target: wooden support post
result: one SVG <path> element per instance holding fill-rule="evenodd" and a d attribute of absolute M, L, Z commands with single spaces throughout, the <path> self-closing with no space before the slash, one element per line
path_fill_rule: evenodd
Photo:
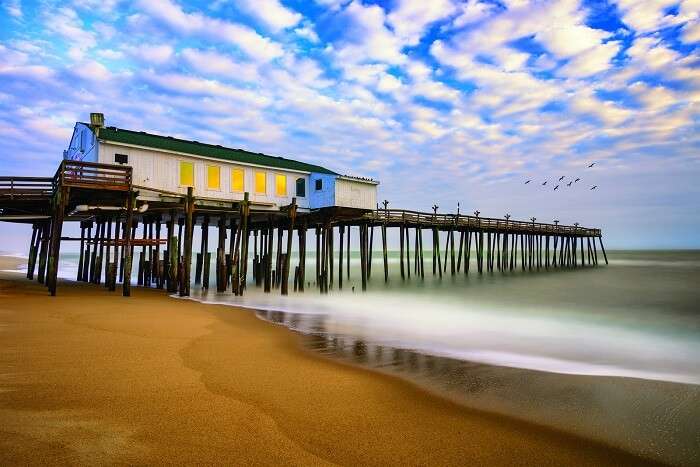
<path fill-rule="evenodd" d="M 367 253 L 366 249 L 367 247 L 367 226 L 361 223 L 360 227 L 360 233 L 359 237 L 360 241 L 360 250 L 361 272 L 361 277 L 362 291 L 366 291 L 367 287 L 367 263 L 366 265 Z"/>
<path fill-rule="evenodd" d="M 245 191 L 244 195 L 244 199 L 241 205 L 242 209 L 241 214 L 241 226 L 242 234 L 241 238 L 242 242 L 241 249 L 241 278 L 239 288 L 241 296 L 246 287 L 247 275 L 248 254 L 249 232 L 249 226 L 248 228 L 250 212 L 249 193 Z"/>
<path fill-rule="evenodd" d="M 352 226 L 348 225 L 347 233 L 346 248 L 347 257 L 346 262 L 346 275 L 348 280 L 350 280 L 351 274 L 350 275 L 351 253 L 351 227 Z"/>
<path fill-rule="evenodd" d="M 483 274 L 483 242 L 484 238 L 483 231 L 479 229 L 478 235 L 477 250 L 477 254 L 478 270 L 479 274 Z"/>
<path fill-rule="evenodd" d="M 112 230 L 112 218 L 108 217 L 106 220 L 107 226 L 107 233 L 105 245 L 106 251 L 104 274 L 105 277 L 104 284 L 106 288 L 110 288 L 111 279 L 109 273 L 110 272 L 111 254 Z"/>
<path fill-rule="evenodd" d="M 162 216 L 159 214 L 155 220 L 155 237 L 156 241 L 154 257 L 152 260 L 152 265 L 153 275 L 155 279 L 155 284 L 157 288 L 163 288 L 163 271 L 161 265 L 160 243 L 161 233 Z"/>
<path fill-rule="evenodd" d="M 278 226 L 277 231 L 276 261 L 275 266 L 275 276 L 274 287 L 276 288 L 280 286 L 281 275 L 282 271 L 282 250 L 283 230 L 281 226 Z"/>
<path fill-rule="evenodd" d="M 491 258 L 491 244 L 492 246 L 491 239 L 491 232 L 487 232 L 487 250 L 486 254 L 487 258 L 487 271 L 492 271 Z"/>
<path fill-rule="evenodd" d="M 400 269 L 401 279 L 403 280 L 405 279 L 404 258 L 404 243 L 405 239 L 404 232 L 403 233 L 404 228 L 403 224 L 399 226 L 400 242 Z M 360 239 L 360 243 L 362 242 Z"/>
<path fill-rule="evenodd" d="M 192 257 L 192 249 L 194 226 L 194 204 L 193 187 L 188 187 L 187 192 L 185 212 L 185 234 L 183 250 L 184 250 L 183 267 L 181 278 L 180 296 L 190 296 L 191 267 Z"/>
<path fill-rule="evenodd" d="M 470 265 L 471 247 L 471 232 L 468 228 L 465 232 L 465 237 L 464 260 L 464 270 L 465 276 L 469 274 Z"/>
<path fill-rule="evenodd" d="M 133 216 L 135 197 L 131 190 L 127 193 L 126 214 L 126 227 L 124 234 L 124 244 L 123 248 L 124 252 L 124 266 L 122 288 L 122 293 L 124 297 L 130 296 L 130 288 L 132 276 L 132 262 L 133 250 L 132 246 L 133 230 Z"/>
<path fill-rule="evenodd" d="M 316 284 L 320 289 L 321 283 L 321 253 L 322 255 L 320 237 L 321 233 L 320 226 L 317 225 L 315 228 L 316 242 Z M 350 250 L 348 248 L 348 256 Z M 349 229 L 348 232 L 349 235 Z"/>
<path fill-rule="evenodd" d="M 388 262 L 387 239 L 387 227 L 385 222 L 381 225 L 382 233 L 382 241 L 383 261 L 384 275 L 385 283 L 389 282 L 388 281 Z"/>
<path fill-rule="evenodd" d="M 304 293 L 305 287 L 305 272 L 306 250 L 306 238 L 307 226 L 305 222 L 304 225 L 300 228 L 298 232 L 299 248 L 299 275 L 298 279 L 299 283 L 299 291 Z M 342 269 L 342 263 L 339 267 Z"/>
<path fill-rule="evenodd" d="M 600 246 L 602 252 L 604 257 L 605 263 L 607 265 L 609 264 L 608 261 L 607 255 L 602 241 L 602 236 L 598 236 L 598 239 Z"/>
<path fill-rule="evenodd" d="M 266 253 L 265 280 L 264 278 L 264 290 L 267 294 L 271 291 L 272 283 L 272 256 L 273 246 L 274 230 L 271 216 L 268 220 L 268 229 L 266 237 L 267 244 Z M 318 228 L 317 231 L 317 243 L 316 260 L 317 258 L 316 267 L 317 280 L 319 276 L 319 270 L 318 272 L 319 264 L 318 237 Z"/>
<path fill-rule="evenodd" d="M 27 270 L 27 279 L 32 280 L 34 276 L 34 271 L 38 254 L 38 252 L 41 234 L 41 229 L 40 224 L 35 222 L 32 227 L 32 237 L 30 243 L 28 255 Z M 83 235 L 84 229 L 81 224 L 81 257 L 82 255 L 82 249 Z M 79 269 L 81 263 L 79 261 Z"/>
<path fill-rule="evenodd" d="M 451 271 L 451 275 L 454 276 L 456 271 L 455 255 L 454 234 L 454 230 L 452 227 L 449 232 L 450 242 L 450 259 Z"/>
<path fill-rule="evenodd" d="M 367 266 L 367 275 L 368 281 L 371 277 L 372 263 L 373 241 L 373 238 L 374 226 L 373 224 L 368 227 L 370 232 L 369 233 L 368 257 Z"/>
<path fill-rule="evenodd" d="M 47 220 L 42 224 L 41 235 L 41 239 L 39 255 L 39 262 L 37 274 L 37 279 L 39 283 L 45 284 L 48 255 L 49 243 L 51 227 L 51 221 Z"/>
<path fill-rule="evenodd" d="M 295 226 L 296 214 L 297 209 L 296 198 L 293 198 L 288 213 L 288 222 L 289 222 L 287 234 L 287 242 L 284 267 L 283 270 L 283 276 L 281 290 L 282 295 L 288 295 L 288 283 L 293 241 L 293 234 Z"/>
<path fill-rule="evenodd" d="M 422 233 L 422 228 L 420 227 L 416 227 L 419 241 L 419 259 L 420 273 L 421 279 L 424 279 L 424 263 Z"/>
<path fill-rule="evenodd" d="M 219 216 L 217 225 L 218 229 L 218 239 L 216 255 L 216 278 L 217 292 L 221 293 L 226 291 L 227 282 L 226 277 L 226 264 L 225 257 L 226 235 L 226 218 L 225 213 Z"/>
<path fill-rule="evenodd" d="M 117 275 L 117 268 L 119 256 L 118 245 L 120 237 L 120 226 L 119 217 L 115 217 L 114 222 L 114 261 L 109 263 L 108 267 L 109 285 L 108 287 L 109 291 L 116 291 Z"/>
<path fill-rule="evenodd" d="M 86 226 L 85 221 L 80 221 L 80 227 L 81 231 L 79 251 L 78 268 L 76 280 L 81 281 L 83 274 L 84 251 L 85 245 L 85 236 Z M 28 272 L 27 277 L 31 280 L 30 274 L 30 270 L 28 266 Z M 30 249 L 30 255 L 29 262 L 31 266 L 31 247 Z M 34 235 L 32 238 L 32 245 L 34 241 Z M 36 225 L 34 228 L 36 229 Z"/>
<path fill-rule="evenodd" d="M 332 224 L 329 224 L 328 229 L 328 274 L 329 288 L 332 289 L 334 284 L 334 260 L 335 262 L 334 253 L 334 228 Z"/>
<path fill-rule="evenodd" d="M 338 273 L 338 282 L 339 290 L 342 290 L 343 282 L 343 260 L 344 238 L 345 226 L 341 224 L 339 227 L 339 250 Z"/>
<path fill-rule="evenodd" d="M 56 296 L 57 284 L 57 277 L 59 264 L 61 235 L 65 211 L 68 204 L 69 188 L 65 187 L 59 185 L 54 198 L 53 207 L 53 212 L 52 229 L 50 241 L 51 241 L 48 262 L 48 275 L 47 279 L 49 291 L 52 296 Z"/>
<path fill-rule="evenodd" d="M 407 277 L 409 280 L 411 276 L 410 259 L 410 244 L 409 231 L 408 233 L 409 228 L 404 224 L 404 229 L 403 229 L 406 239 L 405 237 L 406 257 L 406 267 Z M 367 232 L 368 226 L 367 228 L 366 226 L 366 234 Z"/>
<path fill-rule="evenodd" d="M 414 227 L 414 273 L 417 278 L 420 274 L 420 264 L 419 260 L 420 252 L 420 246 L 419 242 L 418 227 Z"/>

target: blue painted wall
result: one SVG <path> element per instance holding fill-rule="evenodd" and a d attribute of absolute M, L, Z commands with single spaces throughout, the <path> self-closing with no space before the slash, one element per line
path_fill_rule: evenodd
<path fill-rule="evenodd" d="M 309 207 L 312 209 L 316 209 L 324 207 L 335 206 L 335 180 L 337 176 L 333 175 L 316 173 L 310 173 L 310 182 L 308 187 L 309 193 Z M 316 180 L 322 180 L 322 190 L 316 190 Z"/>
<path fill-rule="evenodd" d="M 80 123 L 76 123 L 72 137 L 68 147 L 64 152 L 64 159 L 91 162 L 98 162 L 98 147 L 97 140 L 92 130 L 87 125 Z"/>

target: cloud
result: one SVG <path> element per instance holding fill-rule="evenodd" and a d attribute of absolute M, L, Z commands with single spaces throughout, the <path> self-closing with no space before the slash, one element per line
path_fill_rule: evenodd
<path fill-rule="evenodd" d="M 302 15 L 282 5 L 279 0 L 236 0 L 236 5 L 244 11 L 254 17 L 274 32 L 278 32 L 284 29 L 290 28 L 298 24 L 302 20 Z"/>
<path fill-rule="evenodd" d="M 201 50 L 192 48 L 188 48 L 181 51 L 182 57 L 189 66 L 193 70 L 200 74 L 220 76 L 230 80 L 236 80 L 249 82 L 253 82 L 259 79 L 257 67 L 254 63 L 246 63 L 233 60 L 230 56 L 211 50 Z"/>
<path fill-rule="evenodd" d="M 604 71 L 609 69 L 612 58 L 616 56 L 620 48 L 619 42 L 613 41 L 595 46 L 575 56 L 566 64 L 558 72 L 564 76 L 573 77 L 587 77 Z"/>
<path fill-rule="evenodd" d="M 695 21 L 689 22 L 684 26 L 683 31 L 681 35 L 683 42 L 690 44 L 700 42 L 700 19 Z"/>
<path fill-rule="evenodd" d="M 366 6 L 357 1 L 353 1 L 343 10 L 342 15 L 349 25 L 344 34 L 341 45 L 337 50 L 336 54 L 341 64 L 346 63 L 370 63 L 374 61 L 396 64 L 405 63 L 406 57 L 401 51 L 403 45 L 402 41 L 385 26 L 386 20 L 385 11 L 379 5 L 370 5 Z"/>
<path fill-rule="evenodd" d="M 400 0 L 392 11 L 387 16 L 387 22 L 392 26 L 395 33 L 404 45 L 416 45 L 423 36 L 428 26 L 437 21 L 451 16 L 457 9 L 451 0 L 433 0 L 429 1 L 419 0 Z"/>
<path fill-rule="evenodd" d="M 235 45 L 252 58 L 262 62 L 269 61 L 282 56 L 284 52 L 281 45 L 259 34 L 251 28 L 241 24 L 210 17 L 197 12 L 193 13 L 185 13 L 180 6 L 169 0 L 141 0 L 140 7 L 152 17 L 164 23 L 180 33 L 191 35 L 197 35 L 221 40 Z"/>
<path fill-rule="evenodd" d="M 148 64 L 154 64 L 158 65 L 166 63 L 173 57 L 174 51 L 173 46 L 166 44 L 156 44 L 154 45 L 145 44 L 129 48 L 128 50 L 131 55 Z"/>
<path fill-rule="evenodd" d="M 319 43 L 320 40 L 312 25 L 308 24 L 301 27 L 296 28 L 294 31 L 298 36 L 308 40 L 313 43 Z"/>
<path fill-rule="evenodd" d="M 8 15 L 12 16 L 14 18 L 22 18 L 23 14 L 22 7 L 20 0 L 7 0 L 9 1 L 3 2 L 3 6 Z"/>

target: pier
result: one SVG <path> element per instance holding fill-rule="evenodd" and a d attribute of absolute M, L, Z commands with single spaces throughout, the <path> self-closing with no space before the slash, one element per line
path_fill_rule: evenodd
<path fill-rule="evenodd" d="M 192 280 L 206 290 L 215 285 L 217 291 L 242 295 L 248 286 L 262 287 L 266 293 L 275 290 L 286 296 L 291 288 L 300 293 L 312 282 L 323 294 L 335 287 L 343 289 L 343 280 L 350 275 L 350 254 L 359 250 L 362 291 L 367 289 L 375 254 L 381 254 L 383 281 L 389 281 L 388 229 L 397 229 L 400 241 L 399 266 L 401 280 L 420 280 L 431 273 L 437 277 L 515 271 L 546 270 L 598 266 L 598 246 L 607 265 L 600 229 L 541 222 L 481 217 L 478 211 L 473 215 L 438 213 L 436 205 L 432 213 L 388 208 L 387 202 L 373 210 L 345 207 L 299 209 L 296 200 L 276 210 L 251 203 L 248 191 L 237 201 L 195 196 L 192 186 L 180 193 L 134 184 L 130 166 L 69 160 L 62 161 L 54 177 L 0 177 L 0 221 L 30 223 L 33 228 L 28 250 L 27 278 L 44 283 L 52 296 L 57 293 L 57 276 L 62 241 L 79 242 L 79 265 L 76 280 L 102 285 L 114 292 L 120 282 L 123 296 L 130 296 L 134 267 L 138 286 L 155 287 L 188 297 Z M 315 264 L 307 271 L 306 253 L 308 232 L 315 236 Z M 79 222 L 80 237 L 63 237 L 64 222 Z M 201 230 L 200 245 L 193 245 L 194 230 Z M 422 241 L 427 230 L 432 244 L 426 249 Z M 210 225 L 219 234 L 209 243 Z M 215 271 L 210 271 L 211 257 L 215 257 Z M 446 242 L 440 244 L 441 232 Z M 431 258 L 423 258 L 427 250 Z"/>

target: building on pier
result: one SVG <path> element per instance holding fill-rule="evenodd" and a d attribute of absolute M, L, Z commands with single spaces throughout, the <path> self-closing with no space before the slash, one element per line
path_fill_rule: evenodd
<path fill-rule="evenodd" d="M 108 126 L 104 126 L 104 115 L 93 112 L 90 123 L 76 122 L 69 146 L 64 152 L 64 160 L 130 166 L 132 170 L 132 183 L 140 192 L 140 198 L 147 200 L 164 194 L 185 195 L 190 186 L 197 198 L 221 201 L 241 201 L 248 191 L 251 207 L 257 210 L 279 211 L 281 207 L 289 205 L 295 197 L 299 211 L 335 207 L 371 210 L 376 207 L 378 182 L 367 178 L 344 176 L 321 166 L 284 158 L 181 139 Z"/>

